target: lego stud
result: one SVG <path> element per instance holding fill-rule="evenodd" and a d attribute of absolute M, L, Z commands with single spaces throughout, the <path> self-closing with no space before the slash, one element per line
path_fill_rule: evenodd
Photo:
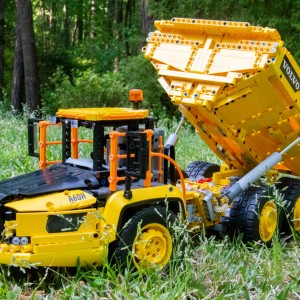
<path fill-rule="evenodd" d="M 55 205 L 51 202 L 47 202 L 46 205 L 46 209 L 47 207 L 48 211 L 54 211 L 55 209 Z"/>

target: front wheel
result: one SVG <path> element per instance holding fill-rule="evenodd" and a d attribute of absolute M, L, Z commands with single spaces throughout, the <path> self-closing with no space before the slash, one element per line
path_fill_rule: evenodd
<path fill-rule="evenodd" d="M 172 231 L 170 228 L 175 221 L 175 214 L 171 211 L 161 206 L 155 207 L 152 206 L 143 208 L 142 210 L 135 213 L 125 225 L 119 234 L 119 238 L 116 247 L 116 257 L 118 261 L 123 267 L 127 262 L 139 269 L 153 269 L 157 268 L 162 270 L 167 266 L 171 259 L 173 251 L 173 246 Z"/>

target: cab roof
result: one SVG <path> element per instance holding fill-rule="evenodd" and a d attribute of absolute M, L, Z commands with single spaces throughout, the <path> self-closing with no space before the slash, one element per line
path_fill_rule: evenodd
<path fill-rule="evenodd" d="M 80 120 L 98 121 L 111 120 L 123 120 L 142 119 L 147 118 L 149 114 L 148 110 L 142 109 L 137 110 L 129 108 L 119 108 L 103 107 L 101 108 L 79 108 L 63 109 L 59 109 L 56 115 L 62 118 L 70 118 Z"/>

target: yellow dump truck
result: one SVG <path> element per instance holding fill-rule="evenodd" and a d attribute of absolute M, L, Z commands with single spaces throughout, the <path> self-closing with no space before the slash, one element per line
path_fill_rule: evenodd
<path fill-rule="evenodd" d="M 300 85 L 298 65 L 284 46 L 279 34 L 275 29 L 252 26 L 248 23 L 176 18 L 171 20 L 154 22 L 157 30 L 149 34 L 144 52 L 158 72 L 159 81 L 183 116 L 175 133 L 164 139 L 164 129 L 157 128 L 147 109 L 141 109 L 142 93 L 139 89 L 130 91 L 130 98 L 134 108 L 100 108 L 60 109 L 51 121 L 33 120 L 28 121 L 29 154 L 40 158 L 40 170 L 0 182 L 0 263 L 24 266 L 51 266 L 102 265 L 109 256 L 124 265 L 129 255 L 133 266 L 140 268 L 165 268 L 172 258 L 174 247 L 173 224 L 177 217 L 187 223 L 189 231 L 197 232 L 203 229 L 242 235 L 245 242 L 260 241 L 269 245 L 277 231 L 300 230 L 300 169 L 299 140 L 300 122 L 298 101 Z M 186 120 L 191 123 L 200 137 L 223 162 L 220 166 L 210 162 L 194 161 L 183 172 L 175 160 L 175 147 L 181 125 Z M 47 147 L 61 144 L 61 161 L 47 161 Z M 61 128 L 61 140 L 50 142 L 47 132 L 54 126 Z M 282 192 L 285 205 L 280 209 L 272 191 L 274 185 Z M 82 159 L 80 147 L 84 144 L 91 144 L 91 155 Z M 90 138 L 82 138 L 81 130 L 91 132 Z"/>

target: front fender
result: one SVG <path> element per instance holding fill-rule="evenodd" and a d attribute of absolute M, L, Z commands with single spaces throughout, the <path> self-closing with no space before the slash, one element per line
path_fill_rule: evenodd
<path fill-rule="evenodd" d="M 184 206 L 182 191 L 178 188 L 169 184 L 160 186 L 144 188 L 132 189 L 132 199 L 129 200 L 124 197 L 124 191 L 119 191 L 111 195 L 107 202 L 102 215 L 105 222 L 105 230 L 110 229 L 109 240 L 111 242 L 117 239 L 117 233 L 120 229 L 124 217 L 127 209 L 134 207 L 136 208 L 141 207 L 148 204 L 152 204 L 165 202 L 175 201 L 179 202 L 182 207 Z"/>

